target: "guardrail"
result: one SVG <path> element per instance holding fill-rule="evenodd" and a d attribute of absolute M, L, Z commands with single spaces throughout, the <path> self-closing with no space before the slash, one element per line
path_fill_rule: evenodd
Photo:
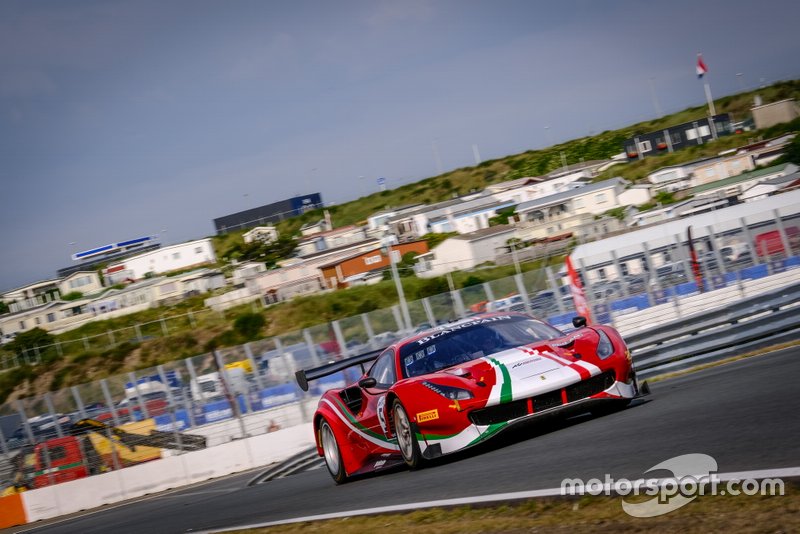
<path fill-rule="evenodd" d="M 675 370 L 727 357 L 743 351 L 800 338 L 800 315 L 797 308 L 800 304 L 800 282 L 773 291 L 700 314 L 665 323 L 645 331 L 633 333 L 626 337 L 639 376 L 645 378 L 666 370 Z"/>

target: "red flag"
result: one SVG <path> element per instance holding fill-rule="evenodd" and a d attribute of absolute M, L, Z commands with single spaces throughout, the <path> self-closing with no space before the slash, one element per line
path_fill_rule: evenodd
<path fill-rule="evenodd" d="M 570 256 L 567 256 L 565 260 L 567 271 L 570 281 L 570 288 L 577 314 L 586 318 L 587 324 L 591 324 L 592 321 L 591 310 L 586 299 L 580 279 L 572 264 Z"/>
<path fill-rule="evenodd" d="M 688 244 L 690 255 L 690 262 L 692 271 L 699 291 L 704 292 L 703 278 L 701 269 L 698 260 L 692 237 L 691 227 L 690 225 L 687 229 Z"/>
<path fill-rule="evenodd" d="M 702 78 L 704 74 L 708 73 L 708 69 L 704 62 L 700 53 L 697 53 L 697 61 L 696 70 L 698 78 Z"/>

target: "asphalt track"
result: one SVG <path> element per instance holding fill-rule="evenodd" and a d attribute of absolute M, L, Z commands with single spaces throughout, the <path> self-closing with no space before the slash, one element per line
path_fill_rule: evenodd
<path fill-rule="evenodd" d="M 639 479 L 653 465 L 683 453 L 704 453 L 716 458 L 720 472 L 800 467 L 800 386 L 800 346 L 747 359 L 652 384 L 652 396 L 645 402 L 604 417 L 583 416 L 515 429 L 476 449 L 415 472 L 401 470 L 363 478 L 337 487 L 323 468 L 251 487 L 244 486 L 252 474 L 235 476 L 52 523 L 28 525 L 21 530 L 42 533 L 174 533 L 227 527 L 388 505 L 559 487 L 564 477 L 603 478 L 607 473 L 615 478 Z"/>

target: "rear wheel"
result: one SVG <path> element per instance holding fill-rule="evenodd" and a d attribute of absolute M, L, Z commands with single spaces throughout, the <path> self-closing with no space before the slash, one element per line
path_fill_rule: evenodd
<path fill-rule="evenodd" d="M 416 469 L 422 464 L 422 457 L 414 428 L 406 411 L 399 400 L 395 400 L 393 407 L 393 416 L 395 431 L 400 451 L 405 462 L 411 469 Z"/>
<path fill-rule="evenodd" d="M 331 476 L 337 484 L 341 484 L 347 480 L 347 476 L 343 466 L 341 454 L 333 431 L 328 422 L 323 420 L 320 426 L 320 437 L 326 466 Z"/>

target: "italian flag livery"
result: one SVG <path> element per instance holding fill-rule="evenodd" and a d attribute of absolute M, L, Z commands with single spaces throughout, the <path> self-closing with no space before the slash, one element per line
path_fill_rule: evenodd
<path fill-rule="evenodd" d="M 589 411 L 600 413 L 624 407 L 638 392 L 628 350 L 619 334 L 612 328 L 605 326 L 580 327 L 568 336 L 541 321 L 519 314 L 486 314 L 426 331 L 384 349 L 371 367 L 355 385 L 324 392 L 314 419 L 318 449 L 334 479 L 341 483 L 353 475 L 377 470 L 404 462 L 414 469 L 436 457 L 462 450 L 484 441 L 512 425 L 550 415 Z"/>

